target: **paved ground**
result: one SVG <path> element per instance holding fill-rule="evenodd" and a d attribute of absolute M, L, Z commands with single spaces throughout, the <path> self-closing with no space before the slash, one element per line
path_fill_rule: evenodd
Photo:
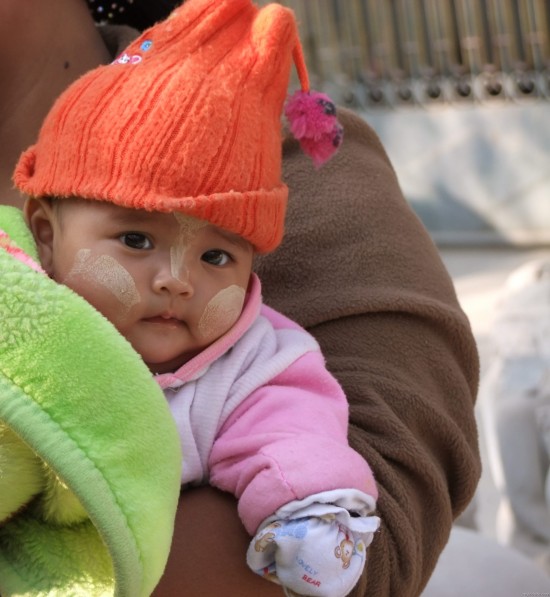
<path fill-rule="evenodd" d="M 482 375 L 487 365 L 489 356 L 487 348 L 488 334 L 490 330 L 492 315 L 501 288 L 508 275 L 516 268 L 531 259 L 543 256 L 550 258 L 550 247 L 531 250 L 523 250 L 499 248 L 471 248 L 441 248 L 440 252 L 454 281 L 461 305 L 470 319 L 479 346 Z M 478 490 L 476 520 L 479 530 L 491 537 L 495 536 L 495 516 L 498 499 L 488 466 L 485 466 Z M 482 458 L 487 461 L 485 446 L 481 436 Z"/>

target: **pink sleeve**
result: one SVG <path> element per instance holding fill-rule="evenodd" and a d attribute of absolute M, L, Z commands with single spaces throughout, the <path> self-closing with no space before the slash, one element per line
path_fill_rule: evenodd
<path fill-rule="evenodd" d="M 255 391 L 233 412 L 220 431 L 210 454 L 210 481 L 214 486 L 232 493 L 239 499 L 239 513 L 248 532 L 254 535 L 260 523 L 286 503 L 328 490 L 349 488 L 358 489 L 377 499 L 377 491 L 372 473 L 365 460 L 349 447 L 347 439 L 348 405 L 340 386 L 325 368 L 322 354 L 310 351 L 268 384 Z"/>

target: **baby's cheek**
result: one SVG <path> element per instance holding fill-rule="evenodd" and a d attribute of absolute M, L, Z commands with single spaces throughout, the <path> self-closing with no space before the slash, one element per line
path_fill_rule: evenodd
<path fill-rule="evenodd" d="M 93 255 L 89 249 L 82 249 L 77 254 L 73 266 L 62 282 L 71 288 L 102 312 L 110 319 L 125 317 L 133 306 L 139 303 L 141 298 L 134 280 L 130 273 L 115 259 L 108 255 Z"/>
<path fill-rule="evenodd" d="M 245 298 L 245 289 L 236 285 L 232 285 L 218 292 L 208 303 L 198 323 L 197 329 L 200 336 L 203 341 L 212 342 L 229 330 L 238 319 L 242 311 Z"/>

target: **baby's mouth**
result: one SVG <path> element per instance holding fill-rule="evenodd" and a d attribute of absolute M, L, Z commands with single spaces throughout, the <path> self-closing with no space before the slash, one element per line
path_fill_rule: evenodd
<path fill-rule="evenodd" d="M 184 325 L 184 322 L 174 316 L 168 315 L 163 314 L 163 315 L 156 316 L 144 319 L 143 322 L 154 324 L 167 326 L 180 327 Z"/>

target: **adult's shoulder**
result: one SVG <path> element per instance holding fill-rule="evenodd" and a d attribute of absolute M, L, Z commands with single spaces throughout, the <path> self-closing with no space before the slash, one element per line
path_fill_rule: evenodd
<path fill-rule="evenodd" d="M 385 293 L 384 302 L 387 309 L 396 300 L 421 289 L 423 294 L 454 304 L 456 300 L 450 279 L 426 230 L 403 196 L 393 167 L 375 131 L 361 116 L 345 109 L 338 109 L 338 116 L 344 128 L 344 140 L 336 156 L 317 170 L 295 140 L 287 135 L 283 145 L 284 180 L 289 187 L 289 200 L 283 244 L 271 254 L 257 259 L 256 269 L 261 277 L 265 302 L 308 327 L 339 317 L 359 314 L 371 310 L 380 292 Z"/>

